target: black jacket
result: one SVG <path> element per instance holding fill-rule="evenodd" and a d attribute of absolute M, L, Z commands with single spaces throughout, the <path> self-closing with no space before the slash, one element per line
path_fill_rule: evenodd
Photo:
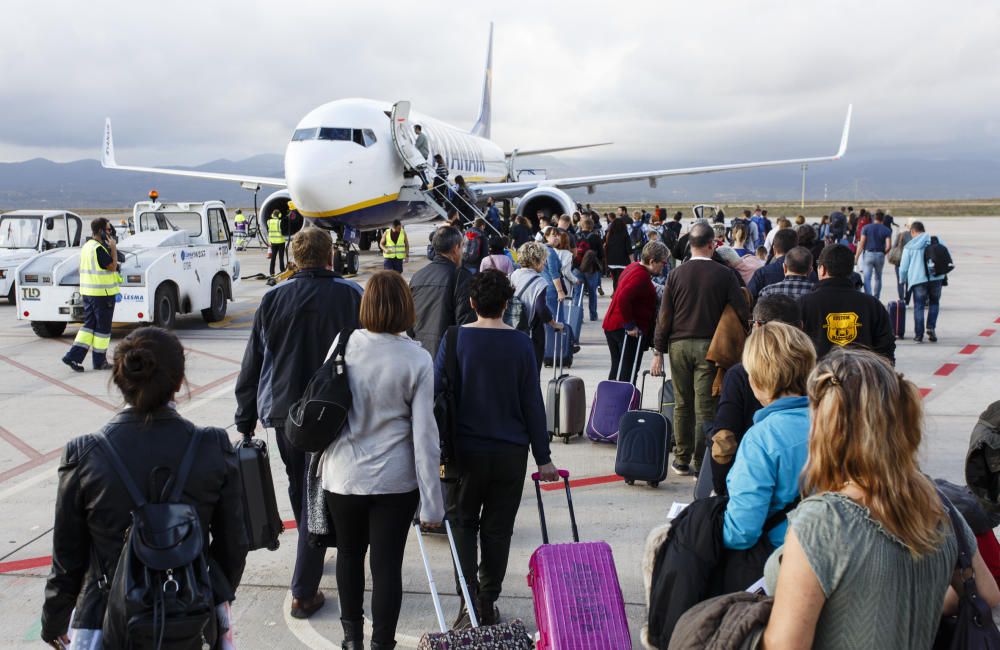
<path fill-rule="evenodd" d="M 325 269 L 304 269 L 266 293 L 256 312 L 252 331 L 246 347 L 236 387 L 237 408 L 235 420 L 239 433 L 252 432 L 258 419 L 266 426 L 283 427 L 290 405 L 300 398 L 311 377 L 322 364 L 334 339 L 342 330 L 359 327 L 359 313 L 362 290 L 359 285 Z"/>
<path fill-rule="evenodd" d="M 839 278 L 830 278 L 820 282 L 813 292 L 799 298 L 804 324 L 804 331 L 813 339 L 819 357 L 824 356 L 834 345 L 866 347 L 894 362 L 895 339 L 886 308 L 878 299 L 857 290 L 849 279 Z"/>
<path fill-rule="evenodd" d="M 67 444 L 59 468 L 59 483 L 55 513 L 52 568 L 46 584 L 42 621 L 42 637 L 50 640 L 66 632 L 74 608 L 73 627 L 101 629 L 108 593 L 97 586 L 102 575 L 113 578 L 134 504 L 92 433 L 74 439 Z M 224 429 L 200 428 L 199 450 L 181 500 L 198 508 L 217 603 L 232 600 L 241 579 L 249 546 L 243 516 L 242 491 L 236 454 Z M 151 497 L 150 476 L 154 468 L 167 468 L 169 472 L 157 472 L 157 492 L 170 474 L 177 470 L 195 427 L 167 406 L 147 417 L 128 408 L 117 415 L 102 429 L 129 469 L 133 481 Z"/>
<path fill-rule="evenodd" d="M 411 279 L 410 286 L 415 305 L 416 321 L 411 334 L 435 359 L 440 341 L 448 327 L 455 325 L 462 325 L 475 321 L 476 316 L 469 303 L 469 286 L 472 276 L 466 269 L 457 267 L 451 260 L 437 253 L 432 262 L 415 273 Z"/>

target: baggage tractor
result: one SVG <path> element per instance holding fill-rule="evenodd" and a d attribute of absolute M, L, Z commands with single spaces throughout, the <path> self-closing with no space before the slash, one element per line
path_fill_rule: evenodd
<path fill-rule="evenodd" d="M 547 429 L 551 440 L 555 437 L 561 437 L 567 444 L 572 436 L 582 436 L 586 426 L 586 403 L 585 384 L 581 378 L 562 373 L 562 357 L 558 350 L 554 367 L 553 379 L 548 382 L 546 397 L 546 411 Z M 562 338 L 570 338 L 569 332 L 557 333 Z"/>
<path fill-rule="evenodd" d="M 532 475 L 535 486 L 543 543 L 532 555 L 529 564 L 528 584 L 532 591 L 539 650 L 586 650 L 631 648 L 632 644 L 623 598 L 610 546 L 605 542 L 580 543 L 570 491 L 568 471 L 559 470 L 566 492 L 574 543 L 549 545 L 538 473 Z"/>
<path fill-rule="evenodd" d="M 607 380 L 599 382 L 594 395 L 586 431 L 588 438 L 596 442 L 616 443 L 619 435 L 619 426 L 622 416 L 628 411 L 637 409 L 639 405 L 640 393 L 630 381 L 637 368 L 642 340 L 641 334 L 637 340 L 637 348 L 631 374 L 627 376 L 629 381 L 621 381 L 623 371 L 625 350 L 628 345 L 623 345 L 618 368 L 618 381 Z"/>
<path fill-rule="evenodd" d="M 426 633 L 419 641 L 417 650 L 477 650 L 483 648 L 489 648 L 499 650 L 531 650 L 533 645 L 524 625 L 519 619 L 488 626 L 480 626 L 465 578 L 461 567 L 450 524 L 446 519 L 443 527 L 449 541 L 452 558 L 471 623 L 471 628 L 456 630 L 449 630 L 445 620 L 443 611 L 421 535 L 419 521 L 413 524 L 428 581 L 438 623 L 441 633 Z"/>
<path fill-rule="evenodd" d="M 888 312 L 893 331 L 895 338 L 900 339 L 905 338 L 906 312 L 906 303 L 899 300 L 889 302 L 888 307 Z"/>
<path fill-rule="evenodd" d="M 582 328 L 584 320 L 583 297 L 583 290 L 579 290 L 579 303 L 571 302 L 566 309 L 566 323 L 571 326 L 573 335 L 572 340 L 573 345 L 579 345 Z"/>
<path fill-rule="evenodd" d="M 627 411 L 621 418 L 615 466 L 615 473 L 624 478 L 626 484 L 633 485 L 637 480 L 646 482 L 652 487 L 657 487 L 667 476 L 669 451 L 672 445 L 672 424 L 657 410 L 640 410 Z M 650 371 L 643 371 L 640 399 L 645 387 L 645 380 Z"/>
<path fill-rule="evenodd" d="M 243 495 L 244 517 L 251 551 L 263 548 L 275 551 L 279 546 L 279 535 L 283 532 L 284 527 L 278 510 L 266 442 L 246 433 L 235 446 L 239 464 Z"/>
<path fill-rule="evenodd" d="M 545 341 L 543 357 L 543 366 L 548 367 L 553 366 L 555 362 L 557 345 L 561 346 L 561 358 L 563 367 L 568 368 L 572 367 L 573 355 L 573 346 L 574 334 L 570 331 L 568 336 L 557 336 L 555 330 L 549 325 L 544 325 L 545 337 Z M 564 319 L 564 312 L 561 301 L 557 306 L 556 321 L 562 323 L 565 331 L 572 328 L 566 323 Z"/>

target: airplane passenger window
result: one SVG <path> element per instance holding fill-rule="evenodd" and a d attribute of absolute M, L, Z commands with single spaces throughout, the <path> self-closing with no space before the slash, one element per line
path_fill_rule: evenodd
<path fill-rule="evenodd" d="M 352 129 L 347 128 L 324 127 L 319 129 L 318 139 L 325 140 L 350 141 L 352 138 Z"/>
<path fill-rule="evenodd" d="M 367 147 L 374 145 L 377 141 L 376 137 L 372 129 L 363 129 L 364 142 L 364 146 Z"/>
<path fill-rule="evenodd" d="M 314 128 L 304 128 L 295 130 L 292 137 L 292 141 L 299 141 L 316 139 L 317 128 L 313 127 Z"/>

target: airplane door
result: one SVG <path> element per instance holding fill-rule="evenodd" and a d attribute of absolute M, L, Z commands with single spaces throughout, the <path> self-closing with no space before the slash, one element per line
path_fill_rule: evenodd
<path fill-rule="evenodd" d="M 409 118 L 410 108 L 410 101 L 403 100 L 394 104 L 392 110 L 390 118 L 392 122 L 391 134 L 394 146 L 404 165 L 408 169 L 414 170 L 428 163 L 414 146 L 414 137 Z"/>

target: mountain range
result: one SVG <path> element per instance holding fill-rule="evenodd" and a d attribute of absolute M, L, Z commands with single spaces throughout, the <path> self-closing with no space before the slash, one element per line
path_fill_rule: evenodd
<path fill-rule="evenodd" d="M 196 200 L 221 199 L 234 206 L 251 206 L 253 195 L 235 183 L 102 169 L 97 159 L 60 163 L 38 158 L 21 162 L 0 163 L 0 210 L 27 208 L 126 208 L 146 197 L 150 189 L 156 189 L 164 200 Z M 857 157 L 830 164 L 814 165 L 806 174 L 806 200 L 851 200 L 855 201 L 994 198 L 1000 195 L 1000 160 L 976 160 L 866 159 Z M 656 189 L 643 182 L 598 187 L 596 193 L 589 196 L 584 189 L 570 192 L 578 201 L 598 203 L 737 202 L 795 201 L 800 198 L 802 173 L 798 167 L 788 167 L 659 179 Z M 561 159 L 550 155 L 518 160 L 518 168 L 544 169 L 550 178 L 703 164 L 696 160 L 671 164 L 632 160 Z M 263 176 L 283 177 L 283 155 L 263 154 L 238 161 L 219 159 L 188 169 Z M 258 198 L 266 196 L 266 187 Z"/>

